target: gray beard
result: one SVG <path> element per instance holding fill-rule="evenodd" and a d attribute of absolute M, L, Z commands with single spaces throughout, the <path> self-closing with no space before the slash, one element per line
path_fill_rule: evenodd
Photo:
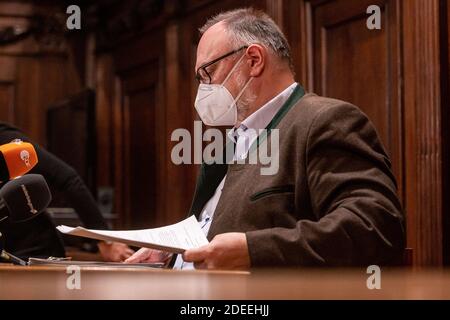
<path fill-rule="evenodd" d="M 249 116 L 249 112 L 251 104 L 256 100 L 256 94 L 255 94 L 247 89 L 247 92 L 243 94 L 240 98 L 236 103 L 237 111 L 237 117 L 240 123 L 244 120 Z"/>
<path fill-rule="evenodd" d="M 251 91 L 250 86 L 248 86 L 241 96 L 237 102 L 236 100 L 237 114 L 237 118 L 239 123 L 246 119 L 247 118 L 249 114 L 248 113 L 252 104 L 256 99 L 256 97 L 257 97 L 255 93 Z M 243 88 L 249 79 L 245 79 L 240 71 L 237 75 L 236 79 L 238 86 L 238 87 Z"/>

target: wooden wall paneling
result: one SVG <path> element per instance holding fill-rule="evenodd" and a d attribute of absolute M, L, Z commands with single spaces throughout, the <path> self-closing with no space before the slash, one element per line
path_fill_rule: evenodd
<path fill-rule="evenodd" d="M 121 229 L 125 229 L 130 225 L 129 216 L 126 215 L 125 198 L 124 185 L 127 178 L 124 166 L 124 134 L 123 111 L 123 101 L 121 89 L 121 79 L 117 76 L 113 76 L 114 82 L 113 108 L 112 112 L 113 116 L 113 123 L 112 127 L 113 143 L 111 147 L 111 151 L 113 154 L 113 161 L 114 173 L 112 179 L 114 190 L 114 210 L 119 216 L 117 227 Z"/>
<path fill-rule="evenodd" d="M 7 81 L 0 81 L 0 120 L 5 122 L 14 123 L 15 113 L 15 86 L 13 82 Z"/>
<path fill-rule="evenodd" d="M 374 0 L 365 0 L 352 2 L 338 0 L 334 1 L 310 1 L 307 10 L 306 18 L 311 24 L 312 36 L 312 52 L 309 63 L 312 67 L 313 71 L 309 78 L 316 93 L 350 102 L 356 105 L 364 111 L 374 124 L 391 158 L 394 173 L 397 178 L 400 199 L 404 199 L 403 164 L 403 131 L 401 72 L 401 53 L 400 48 L 401 42 L 398 17 L 398 1 Z M 382 30 L 369 30 L 366 26 L 366 7 L 376 4 L 382 9 Z"/>
<path fill-rule="evenodd" d="M 444 252 L 443 261 L 445 265 L 450 265 L 450 202 L 446 200 L 450 194 L 450 2 L 447 0 L 445 1 L 441 1 L 441 10 L 442 16 L 440 29 L 441 33 L 442 53 L 441 57 L 443 66 L 442 70 L 447 70 L 441 75 L 443 92 L 442 110 L 443 140 L 442 146 L 443 154 L 443 240 Z"/>
<path fill-rule="evenodd" d="M 382 135 L 393 160 L 393 167 L 399 183 L 399 193 L 404 204 L 407 226 L 407 246 L 413 248 L 413 261 L 416 266 L 438 266 L 442 264 L 442 251 L 448 259 L 449 220 L 445 202 L 442 198 L 442 192 L 448 189 L 443 182 L 443 162 L 445 168 L 448 157 L 441 148 L 449 148 L 441 136 L 442 128 L 443 119 L 440 111 L 441 106 L 445 107 L 449 104 L 440 100 L 444 95 L 439 85 L 440 79 L 448 80 L 448 75 L 442 75 L 445 65 L 439 55 L 442 54 L 441 43 L 448 43 L 439 39 L 443 29 L 438 7 L 446 1 L 381 1 L 377 3 L 370 1 L 363 5 L 376 4 L 382 6 L 384 33 L 382 41 L 384 47 L 381 52 L 374 48 L 361 54 L 361 61 L 366 63 L 385 78 L 377 80 L 386 90 L 377 96 L 386 98 L 381 100 L 369 96 L 377 87 L 371 86 L 367 96 L 363 90 L 361 97 L 345 96 L 345 92 L 334 92 L 329 90 L 338 79 L 333 79 L 327 64 L 328 59 L 323 60 L 323 47 L 326 30 L 319 33 L 317 27 L 314 32 L 316 36 L 314 59 L 319 55 L 322 59 L 313 66 L 319 65 L 328 69 L 314 73 L 316 91 L 354 102 L 369 114 Z M 355 84 L 369 85 L 369 79 L 351 79 L 348 91 L 353 91 Z M 321 1 L 315 8 L 313 0 L 311 8 L 313 19 L 317 17 L 316 8 L 329 4 Z M 351 65 L 344 66 L 340 73 L 351 72 L 355 64 L 350 56 Z M 383 61 L 383 54 L 385 59 L 380 71 L 373 62 Z M 353 46 L 346 46 L 345 51 L 351 53 Z M 326 51 L 336 52 L 336 48 L 327 47 Z M 353 5 L 345 6 L 347 12 L 351 11 Z M 335 39 L 346 39 L 342 35 L 335 35 Z M 377 103 L 366 105 L 366 99 Z M 330 23 L 330 17 L 323 18 Z M 341 57 L 344 64 L 347 57 Z M 336 15 L 345 16 L 336 11 Z M 377 108 L 377 104 L 384 107 Z"/>
<path fill-rule="evenodd" d="M 123 199 L 123 210 L 122 212 L 125 218 L 126 224 L 126 229 L 131 228 L 136 225 L 138 219 L 139 223 L 150 224 L 149 221 L 145 221 L 142 216 L 148 214 L 147 212 L 132 212 L 132 201 L 135 200 L 131 194 L 132 187 L 131 185 L 131 181 L 135 182 L 135 179 L 131 177 L 130 159 L 131 155 L 130 154 L 131 150 L 136 151 L 136 148 L 132 148 L 130 145 L 130 112 L 126 109 L 130 108 L 129 97 L 129 93 L 124 89 L 123 78 L 119 77 L 119 81 L 121 89 L 120 91 L 121 95 L 121 104 L 120 106 L 122 114 L 121 122 L 123 127 L 121 132 L 122 136 L 123 146 L 121 152 L 123 153 L 122 164 L 122 170 L 117 174 L 121 174 L 124 176 L 122 188 L 123 188 L 123 194 L 121 195 Z M 144 189 L 148 190 L 147 185 L 155 182 L 148 175 L 141 175 L 145 179 L 149 179 L 146 181 L 139 182 L 138 186 L 145 186 Z M 144 203 L 140 203 L 144 208 L 148 209 L 147 201 Z M 151 198 L 151 202 L 156 200 Z M 143 106 L 147 107 L 147 103 Z"/>
<path fill-rule="evenodd" d="M 160 105 L 155 96 L 157 92 L 154 79 L 143 79 L 148 75 L 155 74 L 153 65 L 143 67 L 139 70 L 148 74 L 121 75 L 123 119 L 124 127 L 123 135 L 124 143 L 124 169 L 122 173 L 126 178 L 124 186 L 125 190 L 124 198 L 126 205 L 126 213 L 130 227 L 136 227 L 144 225 L 152 226 L 157 222 L 158 216 L 164 213 L 157 209 L 157 203 L 164 203 L 164 197 L 158 197 L 157 190 L 161 189 L 160 179 L 156 176 L 160 170 L 165 171 L 158 164 L 158 160 L 161 156 L 156 145 L 157 141 L 163 138 L 156 129 L 158 121 L 162 119 L 156 119 L 156 110 Z"/>
<path fill-rule="evenodd" d="M 33 139 L 39 143 L 43 144 L 45 142 L 41 133 L 40 113 L 44 107 L 39 105 L 39 65 L 37 60 L 31 57 L 22 57 L 17 60 L 17 69 L 16 80 L 17 84 L 16 107 L 16 125 L 21 128 Z"/>
<path fill-rule="evenodd" d="M 310 3 L 306 1 L 290 0 L 267 0 L 267 12 L 281 28 L 287 39 L 291 48 L 291 53 L 294 65 L 295 76 L 296 80 L 309 91 L 313 92 L 312 77 L 313 66 L 311 52 L 311 26 L 309 12 Z"/>
<path fill-rule="evenodd" d="M 265 8 L 265 12 L 270 15 L 273 20 L 280 26 L 280 28 L 284 29 L 284 25 L 285 13 L 283 9 L 284 8 L 289 8 L 293 11 L 295 11 L 295 8 L 291 6 L 296 4 L 290 1 L 278 0 L 266 0 Z"/>
<path fill-rule="evenodd" d="M 335 97 L 358 104 L 366 112 L 373 121 L 377 122 L 377 128 L 384 142 L 389 144 L 387 128 L 388 124 L 386 108 L 379 105 L 386 96 L 386 81 L 385 81 L 387 58 L 385 54 L 387 41 L 385 31 L 369 31 L 365 26 L 364 5 L 349 7 L 348 2 L 344 3 L 335 2 L 331 5 L 316 8 L 315 23 L 315 53 L 317 58 L 316 84 L 316 90 L 327 96 Z M 368 105 L 368 101 L 373 100 L 373 104 Z M 358 85 L 358 80 L 361 81 L 362 86 Z"/>
<path fill-rule="evenodd" d="M 186 114 L 186 118 L 182 127 L 188 129 L 193 137 L 194 120 L 200 120 L 194 107 L 195 96 L 198 85 L 194 75 L 196 51 L 196 41 L 193 40 L 194 37 L 198 38 L 198 25 L 192 23 L 191 19 L 182 19 L 180 22 L 180 28 L 186 31 L 181 34 L 180 40 L 180 48 L 184 48 L 180 52 L 180 73 L 183 85 L 179 88 L 180 96 L 180 107 L 185 109 Z M 182 165 L 181 168 L 186 174 L 184 202 L 185 214 L 189 210 L 195 188 L 198 166 L 194 165 Z"/>
<path fill-rule="evenodd" d="M 442 200 L 442 160 L 441 137 L 441 120 L 440 49 L 440 29 L 439 0 L 412 0 L 402 2 L 403 10 L 404 61 L 405 113 L 405 130 L 406 174 L 406 183 L 408 187 L 406 197 L 406 201 L 408 236 L 408 245 L 414 249 L 413 256 L 416 265 L 425 266 L 437 266 L 442 264 L 443 259 Z"/>
<path fill-rule="evenodd" d="M 391 158 L 393 170 L 397 180 L 398 188 L 398 193 L 402 204 L 406 204 L 406 192 L 407 186 L 405 178 L 405 137 L 404 133 L 405 127 L 404 107 L 403 66 L 404 65 L 402 48 L 403 42 L 402 33 L 401 0 L 391 0 L 384 5 L 385 14 L 384 25 L 386 26 L 387 38 L 387 53 L 388 57 L 387 66 L 387 90 L 386 103 L 390 106 L 389 131 L 391 142 L 389 146 L 392 158 Z"/>
<path fill-rule="evenodd" d="M 110 54 L 99 54 L 96 58 L 95 78 L 96 96 L 96 110 L 97 164 L 97 181 L 98 187 L 112 187 L 114 182 L 113 180 L 114 174 L 113 169 L 114 149 L 114 137 L 112 128 L 114 121 L 113 111 L 114 99 L 114 68 L 113 59 Z"/>
<path fill-rule="evenodd" d="M 122 198 L 121 206 L 124 216 L 124 223 L 126 227 L 152 227 L 164 224 L 166 196 L 166 155 L 165 110 L 163 76 L 164 58 L 164 34 L 160 32 L 151 34 L 131 41 L 124 46 L 119 46 L 114 54 L 118 83 L 119 105 L 120 111 L 115 113 L 119 115 L 118 124 L 119 124 L 120 146 L 115 152 L 123 154 L 117 160 L 121 162 L 117 164 L 116 176 L 125 175 L 125 178 L 118 178 L 115 184 L 117 189 L 122 193 L 117 195 Z M 151 46 L 157 42 L 158 46 Z M 119 182 L 123 186 L 118 186 Z"/>
<path fill-rule="evenodd" d="M 37 95 L 30 98 L 37 100 L 37 109 L 35 114 L 32 119 L 35 130 L 34 136 L 38 138 L 40 142 L 46 144 L 47 116 L 47 108 L 56 101 L 60 101 L 80 91 L 82 87 L 82 82 L 76 69 L 72 67 L 71 62 L 74 60 L 69 59 L 69 55 L 63 54 L 47 54 L 35 59 L 37 66 Z"/>
<path fill-rule="evenodd" d="M 187 164 L 176 165 L 172 162 L 171 155 L 172 148 L 179 142 L 171 142 L 171 133 L 178 129 L 192 130 L 192 105 L 190 105 L 190 92 L 189 88 L 190 80 L 193 76 L 193 72 L 185 62 L 190 60 L 184 59 L 185 55 L 189 53 L 189 50 L 184 50 L 183 39 L 183 34 L 179 30 L 184 30 L 181 23 L 177 21 L 168 24 L 166 28 L 165 67 L 165 94 L 166 134 L 164 138 L 168 142 L 166 151 L 167 167 L 167 174 L 166 178 L 167 190 L 167 194 L 165 223 L 174 223 L 184 218 L 187 214 L 190 204 L 193 191 L 193 185 L 191 185 L 191 165 Z"/>
<path fill-rule="evenodd" d="M 168 173 L 167 169 L 167 165 L 170 160 L 171 159 L 167 157 L 169 153 L 169 144 L 170 138 L 167 133 L 167 126 L 165 84 L 165 73 L 166 64 L 164 48 L 165 50 L 165 34 L 162 30 L 159 36 L 161 40 L 158 42 L 162 46 L 159 49 L 157 64 L 156 66 L 158 78 L 154 80 L 153 84 L 155 92 L 154 97 L 154 101 L 155 127 L 156 132 L 155 135 L 156 143 L 155 147 L 156 159 L 156 183 L 154 187 L 154 191 L 155 195 L 158 200 L 156 204 L 157 216 L 155 222 L 156 227 L 165 225 L 168 219 L 167 217 L 173 213 L 167 212 L 166 205 L 170 199 L 170 187 L 167 182 L 167 177 Z"/>
<path fill-rule="evenodd" d="M 15 83 L 14 115 L 9 117 L 9 121 L 21 128 L 34 140 L 42 145 L 46 145 L 46 113 L 48 105 L 80 89 L 80 81 L 76 79 L 77 70 L 71 69 L 71 62 L 65 40 L 57 35 L 48 33 L 35 36 L 31 36 L 17 42 L 0 46 L 0 80 Z M 41 6 L 30 2 L 26 3 L 19 1 L 0 2 L 0 25 L 24 28 L 28 28 L 36 14 L 46 14 L 50 15 L 57 9 L 46 4 Z"/>
<path fill-rule="evenodd" d="M 99 122 L 111 121 L 111 126 L 104 125 L 100 130 L 104 134 L 110 133 L 110 139 L 105 138 L 101 140 L 103 150 L 109 150 L 109 170 L 105 170 L 101 175 L 105 185 L 112 185 L 114 189 L 114 211 L 119 214 L 118 228 L 152 227 L 164 224 L 166 199 L 166 185 L 163 179 L 166 175 L 166 163 L 165 154 L 166 150 L 164 86 L 164 12 L 160 12 L 162 1 L 117 2 L 110 6 L 106 3 L 100 4 L 100 18 L 103 22 L 96 31 L 97 60 L 93 64 L 97 70 L 97 91 L 98 104 Z M 151 13 L 146 15 L 142 10 Z M 153 8 L 154 3 L 158 8 Z"/>

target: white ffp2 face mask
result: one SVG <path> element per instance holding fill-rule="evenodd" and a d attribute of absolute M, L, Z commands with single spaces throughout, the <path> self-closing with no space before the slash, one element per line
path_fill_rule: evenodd
<path fill-rule="evenodd" d="M 235 70 L 244 56 L 244 54 L 238 61 L 221 84 L 201 84 L 199 85 L 195 102 L 195 108 L 204 124 L 210 126 L 224 126 L 235 125 L 237 121 L 237 109 L 236 102 L 241 96 L 253 78 L 250 78 L 239 93 L 235 99 L 224 85 L 224 84 Z"/>

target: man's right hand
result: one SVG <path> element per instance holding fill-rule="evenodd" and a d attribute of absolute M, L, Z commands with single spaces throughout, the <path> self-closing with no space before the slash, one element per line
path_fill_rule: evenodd
<path fill-rule="evenodd" d="M 128 263 L 165 263 L 167 264 L 170 260 L 172 256 L 172 253 L 167 252 L 148 248 L 142 248 L 136 252 L 130 257 L 123 262 Z"/>

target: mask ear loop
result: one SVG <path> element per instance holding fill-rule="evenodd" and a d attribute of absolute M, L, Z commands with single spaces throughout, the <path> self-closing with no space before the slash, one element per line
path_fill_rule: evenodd
<path fill-rule="evenodd" d="M 245 54 L 241 56 L 241 57 L 236 63 L 231 70 L 227 76 L 221 84 L 221 86 L 223 86 L 225 82 L 229 79 L 232 74 L 236 69 L 242 60 L 244 58 Z"/>
<path fill-rule="evenodd" d="M 253 77 L 250 77 L 249 79 L 244 86 L 240 92 L 237 96 L 235 100 L 234 99 L 234 103 L 236 103 L 242 95 L 250 83 L 253 79 Z"/>
<path fill-rule="evenodd" d="M 232 74 L 236 69 L 242 60 L 245 56 L 245 55 L 246 54 L 242 55 L 240 59 L 238 60 L 229 73 L 222 83 L 221 86 L 223 86 L 225 82 L 229 79 Z M 250 77 L 250 78 L 246 83 L 243 88 L 234 100 L 233 103 L 236 103 L 242 95 L 243 94 L 245 90 L 253 79 L 253 77 Z"/>

